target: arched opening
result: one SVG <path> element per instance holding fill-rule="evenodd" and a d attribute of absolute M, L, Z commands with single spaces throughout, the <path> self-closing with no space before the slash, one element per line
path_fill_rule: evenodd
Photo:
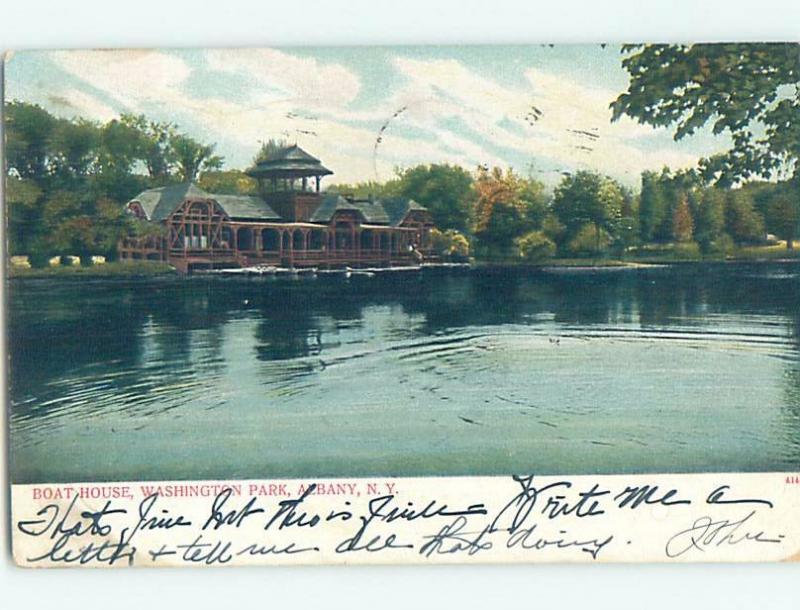
<path fill-rule="evenodd" d="M 348 222 L 337 222 L 335 229 L 335 241 L 337 250 L 344 250 L 353 249 L 354 246 L 353 241 L 353 225 Z"/>
<path fill-rule="evenodd" d="M 237 249 L 241 251 L 244 250 L 252 250 L 254 246 L 253 232 L 252 229 L 246 228 L 238 228 L 236 235 L 237 245 Z"/>
<path fill-rule="evenodd" d="M 285 252 L 286 251 L 290 249 L 291 241 L 291 236 L 289 231 L 284 231 L 282 234 L 282 248 Z"/>
<path fill-rule="evenodd" d="M 221 230 L 221 247 L 225 249 L 231 249 L 233 245 L 233 235 L 231 229 L 227 226 L 223 226 Z"/>
<path fill-rule="evenodd" d="M 261 231 L 262 245 L 262 250 L 270 252 L 274 252 L 280 250 L 280 232 L 276 229 L 266 228 Z"/>
<path fill-rule="evenodd" d="M 385 232 L 381 232 L 380 235 L 379 247 L 381 251 L 389 251 L 390 236 Z"/>
<path fill-rule="evenodd" d="M 305 250 L 305 233 L 300 230 L 294 230 L 292 239 L 293 249 L 296 251 L 301 250 Z"/>
<path fill-rule="evenodd" d="M 360 244 L 361 250 L 372 250 L 374 243 L 374 231 L 369 229 L 365 229 L 361 233 Z"/>
<path fill-rule="evenodd" d="M 311 230 L 310 235 L 309 250 L 321 250 L 325 248 L 325 233 L 321 230 Z"/>

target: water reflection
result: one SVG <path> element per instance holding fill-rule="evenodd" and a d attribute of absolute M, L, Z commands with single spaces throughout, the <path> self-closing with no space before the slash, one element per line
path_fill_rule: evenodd
<path fill-rule="evenodd" d="M 344 464 L 351 448 L 382 442 L 396 472 L 477 473 L 477 462 L 504 473 L 557 438 L 552 461 L 574 471 L 612 470 L 637 461 L 636 449 L 601 456 L 600 462 L 563 461 L 576 434 L 603 448 L 602 436 L 615 439 L 614 428 L 596 432 L 596 405 L 603 403 L 610 416 L 640 420 L 631 437 L 653 450 L 644 430 L 660 428 L 663 406 L 721 396 L 708 415 L 728 427 L 728 446 L 715 459 L 698 450 L 685 469 L 718 468 L 727 454 L 767 451 L 752 468 L 800 466 L 800 282 L 796 265 L 776 264 L 671 268 L 589 274 L 494 270 L 288 281 L 263 279 L 183 278 L 143 281 L 12 281 L 9 318 L 11 424 L 14 480 L 68 477 L 41 447 L 70 432 L 81 435 L 69 448 L 75 471 L 90 464 L 91 454 L 80 446 L 110 431 L 123 434 L 149 455 L 157 450 L 175 418 L 184 422 L 177 432 L 201 447 L 210 428 L 234 444 L 256 433 L 269 442 L 303 442 L 316 425 L 347 425 L 347 438 L 338 449 Z M 500 437 L 475 450 L 476 432 L 438 428 L 444 420 L 451 427 L 459 409 L 475 411 L 501 428 L 527 416 L 534 403 L 560 431 L 541 431 L 517 441 Z M 114 464 L 113 477 L 142 478 L 140 462 Z M 748 431 L 743 400 L 758 401 L 759 415 L 747 415 L 760 430 Z M 750 374 L 747 391 L 714 390 L 715 384 L 732 383 Z M 154 461 L 152 478 L 176 477 L 183 472 Z M 388 436 L 405 426 L 418 437 L 386 446 Z M 362 472 L 380 471 L 381 461 L 374 453 L 364 454 Z M 234 476 L 237 467 L 215 468 L 209 457 L 208 474 Z M 287 465 L 241 475 L 292 474 Z M 650 467 L 671 469 L 666 445 L 661 460 Z M 671 446 L 690 443 L 677 428 Z M 423 405 L 431 414 L 427 422 L 417 419 Z M 204 411 L 223 419 L 210 422 Z M 321 457 L 331 463 L 332 449 Z"/>

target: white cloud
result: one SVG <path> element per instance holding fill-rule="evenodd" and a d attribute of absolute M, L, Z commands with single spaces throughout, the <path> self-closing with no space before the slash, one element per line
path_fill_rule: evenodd
<path fill-rule="evenodd" d="M 182 98 L 181 86 L 191 73 L 191 68 L 184 60 L 164 52 L 149 50 L 70 50 L 52 52 L 51 59 L 71 75 L 82 80 L 97 89 L 126 109 L 140 110 L 143 103 L 165 104 L 180 103 Z"/>
<path fill-rule="evenodd" d="M 353 72 L 338 64 L 325 64 L 313 58 L 303 58 L 273 49 L 240 49 L 236 50 L 212 50 L 204 53 L 210 69 L 219 71 L 237 73 L 252 79 L 255 85 L 265 86 L 276 91 L 267 99 L 289 101 L 303 105 L 325 108 L 329 105 L 337 106 L 346 105 L 358 95 L 361 85 L 359 78 Z"/>
<path fill-rule="evenodd" d="M 611 124 L 609 104 L 616 94 L 531 66 L 524 71 L 524 81 L 515 86 L 502 85 L 454 59 L 421 60 L 397 55 L 391 65 L 402 77 L 369 109 L 353 108 L 360 91 L 369 85 L 348 67 L 269 49 L 205 51 L 203 69 L 236 75 L 247 83 L 243 90 L 225 94 L 218 85 L 207 88 L 218 97 L 197 97 L 187 84 L 195 66 L 175 54 L 159 51 L 61 51 L 50 54 L 59 66 L 89 87 L 73 87 L 63 96 L 72 107 L 104 121 L 114 114 L 106 99 L 122 110 L 162 112 L 199 137 L 220 142 L 219 152 L 238 164 L 256 151 L 259 140 L 282 136 L 294 139 L 322 159 L 336 174 L 333 181 L 354 181 L 390 177 L 394 167 L 426 162 L 452 162 L 471 169 L 479 164 L 509 165 L 510 158 L 543 162 L 552 167 L 596 169 L 634 184 L 642 170 L 695 165 L 698 156 L 684 152 L 664 137 L 664 145 L 654 146 L 656 131 L 625 118 Z M 386 128 L 376 152 L 375 140 L 384 124 Z M 534 120 L 530 113 L 534 106 L 541 114 Z M 428 138 L 410 136 L 416 133 L 431 134 Z"/>
<path fill-rule="evenodd" d="M 112 107 L 104 103 L 96 97 L 76 88 L 71 88 L 47 94 L 47 102 L 57 114 L 67 117 L 84 117 L 105 122 L 113 119 L 119 115 Z"/>

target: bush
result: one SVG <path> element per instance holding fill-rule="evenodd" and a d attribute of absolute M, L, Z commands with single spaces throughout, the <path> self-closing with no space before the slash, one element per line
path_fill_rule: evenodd
<path fill-rule="evenodd" d="M 554 256 L 556 252 L 556 244 L 541 231 L 532 231 L 519 238 L 516 242 L 520 257 L 529 262 L 537 262 Z"/>
<path fill-rule="evenodd" d="M 695 259 L 700 258 L 700 245 L 693 241 L 675 243 L 673 250 L 675 257 L 679 259 Z"/>
<path fill-rule="evenodd" d="M 568 252 L 575 255 L 595 255 L 600 253 L 608 248 L 611 242 L 611 236 L 604 230 L 600 230 L 599 243 L 595 225 L 591 224 L 584 224 L 566 245 Z"/>
<path fill-rule="evenodd" d="M 44 252 L 40 251 L 33 251 L 29 256 L 29 262 L 33 268 L 38 269 L 47 268 L 49 264 L 50 255 Z"/>
<path fill-rule="evenodd" d="M 464 260 L 469 257 L 470 249 L 470 245 L 468 240 L 464 235 L 457 231 L 452 229 L 442 232 L 434 228 L 431 232 L 431 239 L 434 250 L 443 257 L 459 260 Z"/>
<path fill-rule="evenodd" d="M 722 234 L 713 240 L 706 242 L 700 244 L 702 250 L 705 255 L 713 257 L 719 257 L 723 258 L 733 254 L 735 250 L 735 244 L 732 238 L 727 234 Z"/>

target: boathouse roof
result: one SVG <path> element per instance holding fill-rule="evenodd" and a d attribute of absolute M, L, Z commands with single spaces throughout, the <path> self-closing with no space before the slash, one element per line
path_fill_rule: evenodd
<path fill-rule="evenodd" d="M 149 220 L 159 221 L 164 219 L 180 204 L 187 198 L 206 198 L 210 195 L 193 183 L 183 183 L 168 186 L 149 189 L 140 193 L 130 201 L 139 203 Z"/>
<path fill-rule="evenodd" d="M 206 192 L 194 183 L 183 183 L 179 184 L 151 189 L 144 191 L 132 199 L 130 203 L 139 202 L 149 221 L 160 221 L 166 219 L 173 211 L 187 199 L 210 199 L 216 201 L 231 219 L 279 220 L 280 216 L 260 197 L 240 195 L 215 194 Z"/>
<path fill-rule="evenodd" d="M 129 203 L 138 202 L 144 211 L 147 219 L 153 221 L 161 221 L 165 219 L 187 199 L 208 199 L 216 201 L 223 209 L 229 218 L 237 220 L 279 221 L 283 219 L 265 200 L 257 196 L 219 194 L 209 193 L 192 182 L 149 189 L 134 197 Z M 328 192 L 309 220 L 313 223 L 329 223 L 335 214 L 340 211 L 357 212 L 367 224 L 399 226 L 411 210 L 426 211 L 425 207 L 413 200 L 397 197 L 378 200 L 356 199 Z"/>
<path fill-rule="evenodd" d="M 261 161 L 257 165 L 246 172 L 250 176 L 258 178 L 293 178 L 330 175 L 334 173 L 322 165 L 319 159 L 310 154 L 295 144 L 278 150 L 266 159 Z"/>
<path fill-rule="evenodd" d="M 256 196 L 228 195 L 213 194 L 209 196 L 218 202 L 230 218 L 239 219 L 276 220 L 280 220 L 280 216 L 261 198 Z"/>
<path fill-rule="evenodd" d="M 335 194 L 327 194 L 320 205 L 311 217 L 312 222 L 328 223 L 337 211 L 353 211 L 359 213 L 366 222 L 377 224 L 389 224 L 389 218 L 382 205 L 378 201 L 361 200 L 357 200 L 333 193 Z"/>
<path fill-rule="evenodd" d="M 397 197 L 382 199 L 381 203 L 387 215 L 389 225 L 395 226 L 399 225 L 405 219 L 409 212 L 416 210 L 423 211 L 428 211 L 426 208 L 412 199 L 408 199 Z"/>

